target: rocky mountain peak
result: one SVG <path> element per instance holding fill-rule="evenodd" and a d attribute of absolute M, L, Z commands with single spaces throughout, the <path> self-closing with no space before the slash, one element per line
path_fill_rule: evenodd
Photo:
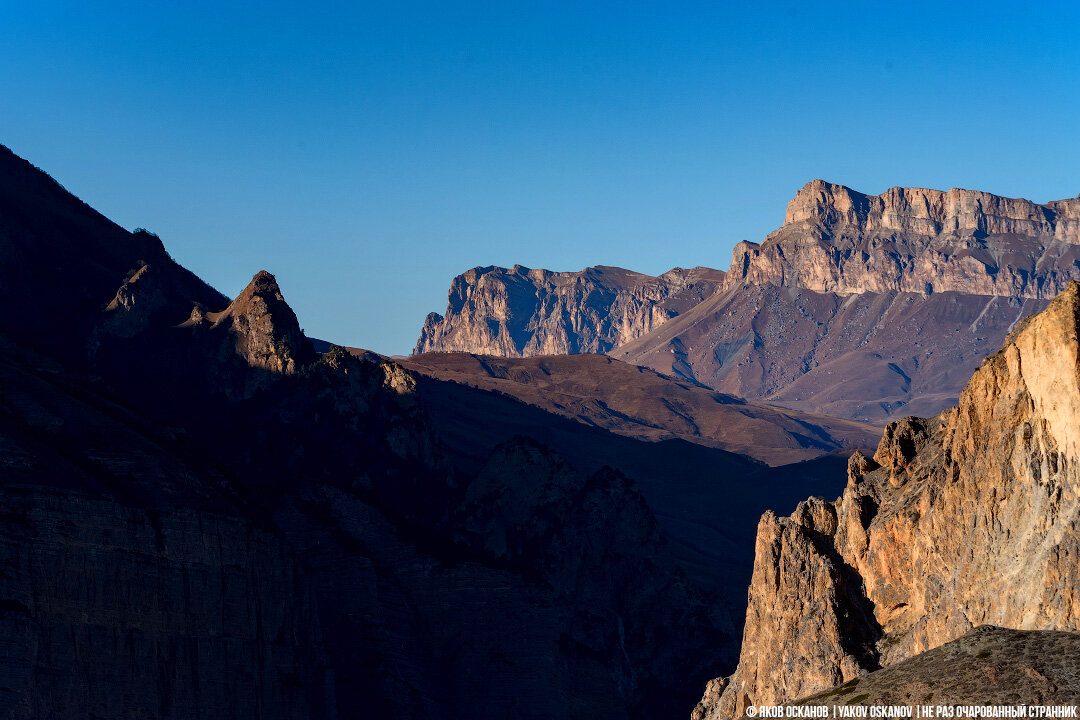
<path fill-rule="evenodd" d="M 236 352 L 252 367 L 258 367 L 281 373 L 292 373 L 315 358 L 315 354 L 310 342 L 304 335 L 294 312 L 286 302 L 275 277 L 263 269 L 257 273 L 249 284 L 223 312 L 205 314 L 214 329 L 227 328 L 235 337 Z"/>
<path fill-rule="evenodd" d="M 413 353 L 464 352 L 507 357 L 604 353 L 739 396 L 862 420 L 882 421 L 910 414 L 934 414 L 951 405 L 980 360 L 998 348 L 1018 319 L 1041 309 L 1073 279 L 1080 280 L 1080 197 L 1041 203 L 972 190 L 893 187 L 875 196 L 820 179 L 805 184 L 788 205 L 784 224 L 761 242 L 742 242 L 735 246 L 729 271 L 675 268 L 656 277 L 601 265 L 571 273 L 523 267 L 477 267 L 452 281 L 445 312 L 428 314 Z"/>
<path fill-rule="evenodd" d="M 814 220 L 827 224 L 831 224 L 842 221 L 852 223 L 856 222 L 859 216 L 865 217 L 869 204 L 869 197 L 842 185 L 830 183 L 820 179 L 815 179 L 804 185 L 787 205 L 784 225 L 810 220 Z"/>

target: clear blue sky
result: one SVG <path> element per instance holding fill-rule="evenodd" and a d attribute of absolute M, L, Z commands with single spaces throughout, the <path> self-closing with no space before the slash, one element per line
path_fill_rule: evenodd
<path fill-rule="evenodd" d="M 158 232 L 173 256 L 227 294 L 235 294 L 262 267 L 275 273 L 309 334 L 386 353 L 408 353 L 428 310 L 444 311 L 450 278 L 471 266 L 497 264 L 572 270 L 595 264 L 617 265 L 655 274 L 674 266 L 729 266 L 731 246 L 740 239 L 758 240 L 781 223 L 786 202 L 803 183 L 818 176 L 874 194 L 894 185 L 974 188 L 1042 201 L 1080 194 L 1080 14 L 1076 3 L 799 3 L 477 2 L 290 3 L 18 2 L 0 1 L 0 140 L 117 222 Z"/>

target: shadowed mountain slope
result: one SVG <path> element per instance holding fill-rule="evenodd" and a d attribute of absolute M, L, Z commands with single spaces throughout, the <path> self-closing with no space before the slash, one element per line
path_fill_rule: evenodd
<path fill-rule="evenodd" d="M 750 554 L 715 549 L 742 546 L 753 528 L 710 517 L 718 498 L 729 497 L 757 511 L 807 492 L 836 458 L 772 470 L 741 455 L 678 440 L 648 442 L 609 433 L 484 390 L 419 376 L 392 362 L 358 359 L 339 347 L 317 355 L 273 276 L 261 271 L 231 303 L 171 261 L 153 235 L 124 232 L 9 152 L 0 157 L 0 295 L 14 310 L 0 318 L 0 556 L 4 558 L 0 592 L 0 712 L 9 717 L 436 718 L 670 718 L 692 703 L 703 680 L 733 667 L 741 610 L 724 601 L 750 572 Z"/>
<path fill-rule="evenodd" d="M 750 578 L 752 557 L 745 542 L 754 535 L 759 509 L 793 507 L 812 487 L 828 493 L 842 481 L 845 458 L 833 453 L 811 461 L 770 468 L 747 457 L 678 439 L 644 442 L 552 414 L 501 393 L 487 391 L 419 375 L 417 391 L 449 463 L 469 473 L 477 471 L 497 444 L 522 435 L 537 439 L 584 472 L 591 473 L 610 466 L 634 480 L 651 507 L 671 545 L 673 556 L 700 586 L 718 595 L 736 627 L 741 627 L 745 596 L 745 581 Z M 718 503 L 735 509 L 721 517 L 715 516 Z"/>
<path fill-rule="evenodd" d="M 12 320 L 4 328 L 12 337 L 78 363 L 84 360 L 102 308 L 113 301 L 123 302 L 117 291 L 145 267 L 159 274 L 167 288 L 141 311 L 155 319 L 189 312 L 195 302 L 219 307 L 228 300 L 170 259 L 158 237 L 145 231 L 127 232 L 64 190 L 59 183 L 0 145 L 0 299 Z"/>
<path fill-rule="evenodd" d="M 685 381 L 599 355 L 548 356 L 535 358 L 504 358 L 457 353 L 427 353 L 402 361 L 405 366 L 424 374 L 506 394 L 547 411 L 634 438 L 656 441 L 677 438 L 704 445 L 748 455 L 774 466 L 811 459 L 833 451 L 874 447 L 881 433 L 878 428 L 836 418 L 792 411 L 751 403 Z"/>

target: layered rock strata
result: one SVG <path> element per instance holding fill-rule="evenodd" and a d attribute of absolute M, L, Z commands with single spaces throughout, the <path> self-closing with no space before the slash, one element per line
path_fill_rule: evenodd
<path fill-rule="evenodd" d="M 1080 278 L 1080 198 L 1037 204 L 1027 200 L 1001 197 L 984 192 L 956 189 L 946 191 L 897 187 L 875 196 L 862 194 L 845 187 L 815 179 L 802 188 L 788 205 L 784 225 L 760 243 L 741 242 L 735 247 L 725 288 L 744 283 L 763 283 L 843 294 L 896 291 L 923 293 L 954 291 L 970 294 L 1049 299 L 1062 290 L 1070 279 Z"/>
<path fill-rule="evenodd" d="M 836 502 L 808 499 L 787 519 L 767 513 L 759 524 L 754 574 L 739 666 L 734 676 L 711 686 L 711 697 L 698 710 L 699 717 L 735 717 L 751 704 L 773 704 L 821 691 L 882 666 L 886 667 L 959 637 L 976 626 L 990 624 L 1016 629 L 1077 631 L 1080 627 L 1080 480 L 1078 476 L 1080 397 L 1080 285 L 1073 282 L 1041 313 L 1022 323 L 999 351 L 985 360 L 962 392 L 958 406 L 930 419 L 907 418 L 889 425 L 872 460 L 856 453 L 850 460 L 848 486 Z"/>

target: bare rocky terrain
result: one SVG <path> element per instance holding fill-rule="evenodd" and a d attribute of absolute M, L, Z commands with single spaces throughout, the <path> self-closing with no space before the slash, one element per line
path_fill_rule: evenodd
<path fill-rule="evenodd" d="M 742 242 L 733 251 L 732 270 L 724 280 L 727 287 L 747 282 L 772 284 L 840 294 L 899 292 L 931 293 L 951 291 L 978 295 L 1049 299 L 1064 289 L 1080 268 L 1080 197 L 1042 204 L 959 188 L 947 191 L 894 187 L 879 195 L 868 195 L 816 179 L 800 189 L 788 205 L 783 226 L 759 244 Z"/>
<path fill-rule="evenodd" d="M 998 348 L 1011 327 L 1021 318 L 1046 306 L 1044 301 L 943 293 L 926 296 L 899 293 L 840 295 L 765 284 L 742 286 L 720 293 L 651 335 L 618 349 L 612 355 L 630 363 L 654 367 L 662 372 L 691 377 L 718 390 L 753 400 L 874 423 L 909 414 L 932 415 L 956 403 L 960 389 L 984 357 Z"/>
<path fill-rule="evenodd" d="M 739 666 L 734 676 L 712 683 L 696 713 L 703 718 L 738 717 L 748 705 L 786 702 L 852 681 L 870 671 L 891 667 L 986 624 L 1022 630 L 1080 631 L 1078 595 L 1080 498 L 1076 476 L 1080 398 L 1080 284 L 1072 282 L 1042 312 L 1023 321 L 1000 350 L 983 361 L 961 395 L 959 405 L 929 419 L 906 418 L 889 425 L 872 459 L 857 453 L 850 458 L 847 489 L 835 503 L 812 497 L 787 518 L 766 512 L 759 525 L 755 566 Z"/>
<path fill-rule="evenodd" d="M 912 414 L 932 415 L 956 403 L 961 388 L 984 357 L 997 349 L 1018 320 L 1041 309 L 1071 279 L 1080 279 L 1079 198 L 1040 204 L 973 191 L 894 188 L 874 197 L 818 180 L 803 187 L 789 204 L 783 225 L 759 244 L 744 241 L 735 247 L 729 271 L 715 272 L 713 285 L 694 284 L 699 295 L 682 293 L 657 316 L 645 310 L 653 295 L 642 294 L 628 326 L 624 304 L 609 293 L 590 293 L 588 313 L 559 305 L 552 313 L 519 312 L 516 307 L 546 307 L 547 289 L 530 279 L 547 271 L 515 272 L 517 305 L 500 300 L 507 293 L 484 279 L 511 271 L 471 271 L 453 281 L 446 316 L 440 316 L 437 334 L 427 324 L 416 352 L 457 351 L 510 357 L 597 351 L 750 400 L 877 423 Z M 608 344 L 573 340 L 596 337 L 599 327 L 633 327 L 633 332 L 607 333 Z M 517 326 L 515 343 L 497 342 L 487 329 Z M 546 342 L 554 333 L 565 339 L 557 343 Z"/>

